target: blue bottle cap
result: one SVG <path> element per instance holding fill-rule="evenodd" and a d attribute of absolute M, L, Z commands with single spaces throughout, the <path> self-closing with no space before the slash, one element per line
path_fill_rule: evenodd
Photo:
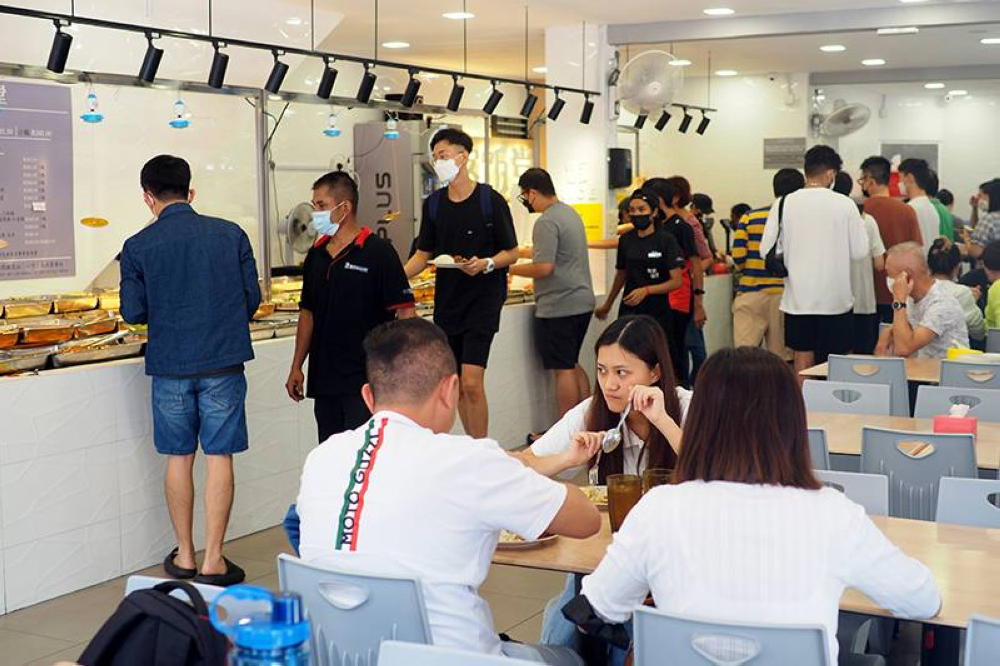
<path fill-rule="evenodd" d="M 303 616 L 301 599 L 297 594 L 283 593 L 276 595 L 262 588 L 244 585 L 232 586 L 214 600 L 210 608 L 210 619 L 216 629 L 230 638 L 237 647 L 258 650 L 276 650 L 304 644 L 310 639 L 310 624 Z"/>

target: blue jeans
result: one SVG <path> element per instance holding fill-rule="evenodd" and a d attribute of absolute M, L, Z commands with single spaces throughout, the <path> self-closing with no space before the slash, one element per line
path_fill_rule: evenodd
<path fill-rule="evenodd" d="M 245 450 L 249 447 L 245 407 L 247 384 L 245 375 L 241 372 L 231 374 L 199 378 L 173 378 L 156 376 L 152 377 L 152 405 L 155 447 L 159 453 L 167 455 L 190 455 L 195 453 L 199 441 L 206 455 L 231 455 Z"/>
<path fill-rule="evenodd" d="M 562 613 L 562 608 L 578 594 L 577 590 L 582 576 L 578 574 L 567 574 L 563 590 L 558 596 L 548 601 L 543 612 L 543 621 L 541 637 L 541 643 L 545 645 L 559 646 L 578 651 L 580 647 L 580 634 L 575 624 L 566 619 Z M 623 666 L 628 652 L 608 644 L 608 658 L 607 662 L 609 666 Z M 624 625 L 631 635 L 632 624 L 630 620 Z"/>
<path fill-rule="evenodd" d="M 689 353 L 691 358 L 690 385 L 693 386 L 699 369 L 706 359 L 707 355 L 703 329 L 696 326 L 693 319 L 689 323 L 686 333 L 685 340 L 686 353 Z"/>
<path fill-rule="evenodd" d="M 297 512 L 296 504 L 291 504 L 283 521 L 283 528 L 291 546 L 296 556 L 299 556 L 300 536 L 300 518 Z"/>

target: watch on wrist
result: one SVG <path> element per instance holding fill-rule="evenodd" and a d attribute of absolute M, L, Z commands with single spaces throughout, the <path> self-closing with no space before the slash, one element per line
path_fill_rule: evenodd
<path fill-rule="evenodd" d="M 907 308 L 906 302 L 894 301 L 891 306 L 893 311 L 903 310 Z"/>
<path fill-rule="evenodd" d="M 484 274 L 488 274 L 494 271 L 496 267 L 494 259 L 491 257 L 486 259 L 487 264 L 484 270 Z"/>
<path fill-rule="evenodd" d="M 706 290 L 698 288 L 693 289 L 693 294 L 696 296 L 704 295 Z"/>

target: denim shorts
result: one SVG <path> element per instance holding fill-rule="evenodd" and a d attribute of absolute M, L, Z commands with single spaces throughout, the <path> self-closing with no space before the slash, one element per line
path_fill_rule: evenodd
<path fill-rule="evenodd" d="M 155 448 L 163 455 L 189 455 L 195 453 L 199 440 L 205 455 L 228 455 L 248 449 L 248 437 L 245 407 L 247 388 L 245 374 L 238 373 L 199 378 L 152 377 L 152 404 Z"/>

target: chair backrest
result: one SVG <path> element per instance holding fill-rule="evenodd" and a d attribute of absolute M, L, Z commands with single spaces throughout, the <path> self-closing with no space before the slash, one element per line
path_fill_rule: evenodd
<path fill-rule="evenodd" d="M 145 589 L 150 589 L 161 583 L 169 581 L 173 579 L 168 579 L 142 575 L 132 575 L 127 578 L 124 596 L 127 596 L 135 591 Z M 199 591 L 206 602 L 210 604 L 213 600 L 226 589 L 223 587 L 203 584 L 187 581 Z M 170 595 L 182 600 L 187 601 L 187 597 L 182 591 L 174 590 Z"/>
<path fill-rule="evenodd" d="M 972 615 L 968 622 L 965 646 L 965 666 L 994 666 L 1000 662 L 1000 620 L 977 615 Z"/>
<path fill-rule="evenodd" d="M 870 384 L 864 383 L 815 380 L 806 380 L 803 385 L 803 394 L 807 410 L 856 414 L 882 414 L 887 415 L 891 413 L 890 387 L 885 384 Z"/>
<path fill-rule="evenodd" d="M 281 590 L 298 593 L 302 598 L 305 611 L 312 624 L 312 651 L 315 666 L 376 666 L 380 644 L 384 639 L 420 643 L 431 643 L 431 635 L 424 601 L 419 582 L 414 579 L 372 575 L 311 565 L 285 553 L 278 556 L 278 571 Z"/>
<path fill-rule="evenodd" d="M 990 329 L 987 331 L 986 350 L 987 353 L 1000 353 L 1000 329 Z"/>
<path fill-rule="evenodd" d="M 908 386 L 906 373 L 905 360 L 901 358 L 883 358 L 830 355 L 828 361 L 828 377 L 829 381 L 888 385 L 890 389 L 890 411 L 893 416 L 910 416 Z"/>
<path fill-rule="evenodd" d="M 990 495 L 1000 495 L 1000 480 L 958 478 L 942 478 L 939 489 L 936 518 L 937 522 L 960 524 L 979 527 L 1000 528 L 1000 507 L 990 501 Z"/>
<path fill-rule="evenodd" d="M 889 509 L 889 500 L 888 479 L 885 475 L 825 470 L 816 469 L 815 473 L 818 479 L 826 485 L 842 492 L 852 501 L 864 507 L 866 512 L 871 515 L 888 515 Z"/>
<path fill-rule="evenodd" d="M 1000 364 L 992 363 L 955 360 L 944 360 L 941 364 L 940 386 L 968 388 L 993 389 L 1000 389 Z"/>
<path fill-rule="evenodd" d="M 939 415 L 948 414 L 952 406 L 960 404 L 968 405 L 970 409 L 968 415 L 983 421 L 1000 422 L 1000 389 L 991 389 L 939 386 L 920 385 L 918 389 L 914 416 L 918 418 L 932 418 Z"/>
<path fill-rule="evenodd" d="M 381 644 L 378 662 L 378 666 L 537 666 L 537 662 L 526 661 L 503 656 L 458 650 L 439 646 L 393 641 L 385 641 Z"/>
<path fill-rule="evenodd" d="M 935 434 L 874 428 L 865 426 L 863 432 L 860 472 L 887 475 L 889 487 L 889 516 L 926 520 L 933 520 L 936 514 L 937 496 L 940 479 L 947 476 L 954 477 L 976 478 L 977 472 L 975 449 L 972 434 Z M 900 450 L 901 445 L 910 452 Z"/>
<path fill-rule="evenodd" d="M 665 663 L 664 655 L 670 655 L 669 662 L 671 666 L 732 666 L 746 664 L 750 666 L 785 666 L 792 664 L 830 666 L 826 632 L 823 626 L 785 625 L 764 625 L 716 622 L 673 615 L 645 607 L 635 610 L 633 618 L 635 666 L 660 666 Z"/>
<path fill-rule="evenodd" d="M 808 428 L 808 441 L 813 470 L 830 469 L 831 466 L 825 429 L 820 428 Z"/>

